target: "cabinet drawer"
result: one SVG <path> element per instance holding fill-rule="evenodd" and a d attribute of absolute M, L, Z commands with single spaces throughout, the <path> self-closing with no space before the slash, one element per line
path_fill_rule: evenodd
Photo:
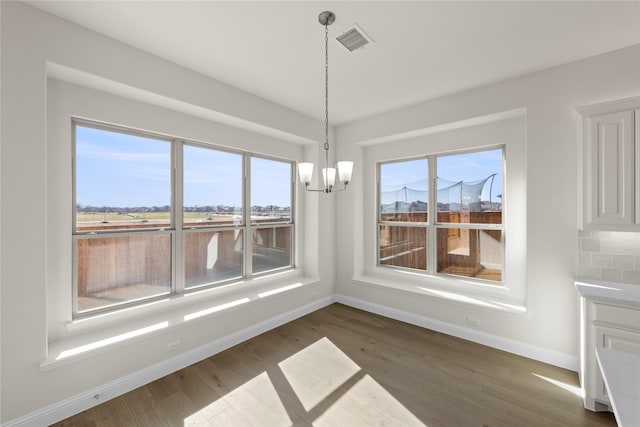
<path fill-rule="evenodd" d="M 595 326 L 595 348 L 607 348 L 625 352 L 635 354 L 640 356 L 640 332 L 635 332 L 602 326 Z M 609 400 L 600 369 L 596 367 L 594 362 L 595 377 L 594 388 L 591 395 L 597 400 L 603 403 L 609 403 Z"/>
<path fill-rule="evenodd" d="M 620 326 L 622 327 L 640 331 L 640 309 L 629 308 L 599 303 L 594 303 L 594 321 Z"/>

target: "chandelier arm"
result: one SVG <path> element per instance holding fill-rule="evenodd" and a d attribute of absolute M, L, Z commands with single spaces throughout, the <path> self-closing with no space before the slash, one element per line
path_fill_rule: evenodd
<path fill-rule="evenodd" d="M 331 190 L 327 191 L 326 189 L 317 189 L 311 188 L 307 185 L 304 186 L 305 191 L 314 192 L 321 192 L 328 193 L 344 191 L 347 189 L 348 184 L 343 184 L 343 188 L 338 188 L 334 186 L 331 187 Z"/>
<path fill-rule="evenodd" d="M 324 193 L 328 192 L 324 189 L 315 189 L 307 187 L 305 187 L 305 191 L 314 192 L 326 192 Z"/>
<path fill-rule="evenodd" d="M 345 191 L 347 189 L 347 185 L 349 184 L 343 184 L 343 187 L 341 188 L 335 189 L 337 188 L 332 189 L 332 192 L 338 192 Z"/>

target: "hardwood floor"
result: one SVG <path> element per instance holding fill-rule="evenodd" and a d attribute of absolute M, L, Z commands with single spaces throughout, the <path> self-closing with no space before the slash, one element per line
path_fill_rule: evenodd
<path fill-rule="evenodd" d="M 608 413 L 594 413 L 583 409 L 581 398 L 571 391 L 579 389 L 576 373 L 338 304 L 334 304 L 236 346 L 221 353 L 56 424 L 62 426 L 305 426 L 411 425 L 442 426 L 616 426 L 613 415 Z"/>

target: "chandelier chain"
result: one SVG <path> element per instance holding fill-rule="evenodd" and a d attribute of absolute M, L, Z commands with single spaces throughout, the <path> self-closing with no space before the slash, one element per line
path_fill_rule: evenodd
<path fill-rule="evenodd" d="M 329 95 L 328 84 L 329 75 L 328 66 L 328 26 L 329 25 L 325 24 L 325 142 L 324 146 L 325 150 L 329 149 L 328 137 L 329 133 L 328 106 L 328 99 Z"/>
<path fill-rule="evenodd" d="M 325 166 L 326 172 L 324 179 L 324 188 L 325 192 L 330 192 L 331 190 L 328 183 L 329 175 L 329 135 L 328 102 L 328 80 L 329 76 L 328 71 L 328 21 L 325 25 L 325 140 L 324 144 L 325 156 Z"/>

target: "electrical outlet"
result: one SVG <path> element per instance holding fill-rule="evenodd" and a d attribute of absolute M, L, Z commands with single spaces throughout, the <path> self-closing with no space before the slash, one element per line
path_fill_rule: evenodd
<path fill-rule="evenodd" d="M 466 317 L 466 323 L 471 326 L 475 327 L 479 327 L 479 321 L 476 319 L 470 317 Z"/>
<path fill-rule="evenodd" d="M 176 350 L 180 348 L 181 344 L 180 340 L 176 340 L 167 343 L 167 352 L 171 352 Z"/>

